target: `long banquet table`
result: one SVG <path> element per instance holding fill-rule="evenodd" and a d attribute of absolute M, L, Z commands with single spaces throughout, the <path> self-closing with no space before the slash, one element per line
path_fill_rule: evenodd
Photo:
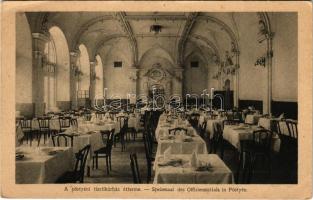
<path fill-rule="evenodd" d="M 195 151 L 202 154 L 207 153 L 207 149 L 205 141 L 197 134 L 195 129 L 188 124 L 189 125 L 187 125 L 183 123 L 180 124 L 168 123 L 164 120 L 159 120 L 158 126 L 157 126 L 155 134 L 158 144 L 157 150 L 157 154 L 162 154 L 167 149 L 171 146 L 171 153 L 174 154 L 190 154 L 194 152 Z M 171 129 L 178 127 L 187 128 L 187 135 L 176 134 L 175 136 L 169 136 L 168 134 L 170 129 Z"/>
<path fill-rule="evenodd" d="M 204 165 L 208 164 L 211 166 L 207 168 L 206 167 L 202 168 L 201 167 L 197 168 L 192 167 L 190 163 L 191 155 L 185 154 L 177 154 L 172 156 L 168 160 L 170 164 L 164 164 L 164 158 L 161 154 L 156 158 L 155 165 L 154 163 L 155 173 L 154 184 L 160 184 L 164 183 L 169 184 L 230 184 L 234 183 L 234 179 L 233 175 L 231 171 L 219 157 L 215 154 L 198 154 L 198 160 Z M 176 160 L 180 162 L 173 164 L 172 160 Z"/>
<path fill-rule="evenodd" d="M 73 166 L 72 148 L 68 147 L 16 147 L 16 153 L 25 156 L 20 159 L 16 159 L 16 184 L 31 184 L 54 183 L 64 172 L 72 170 Z"/>

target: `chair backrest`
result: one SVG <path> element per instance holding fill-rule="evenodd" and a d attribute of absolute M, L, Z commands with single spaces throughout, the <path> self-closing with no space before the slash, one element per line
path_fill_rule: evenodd
<path fill-rule="evenodd" d="M 144 133 L 143 137 L 144 141 L 145 150 L 145 154 L 148 166 L 150 163 L 151 165 L 151 154 L 152 156 L 151 145 L 149 140 L 149 136 L 147 134 L 149 133 Z"/>
<path fill-rule="evenodd" d="M 212 130 L 214 130 L 212 139 L 215 141 L 220 141 L 218 140 L 222 139 L 223 135 L 223 129 L 222 124 L 218 123 L 214 123 L 214 127 L 213 127 L 214 129 Z"/>
<path fill-rule="evenodd" d="M 233 111 L 233 120 L 237 120 L 241 122 L 243 121 L 242 112 L 240 111 Z"/>
<path fill-rule="evenodd" d="M 204 137 L 206 130 L 207 125 L 207 121 L 205 119 L 203 123 L 202 121 L 202 124 L 200 126 L 200 134 L 203 138 Z"/>
<path fill-rule="evenodd" d="M 19 122 L 23 131 L 26 130 L 31 130 L 32 128 L 32 119 L 29 119 L 24 118 L 20 119 L 20 122 Z"/>
<path fill-rule="evenodd" d="M 60 131 L 65 128 L 69 128 L 71 124 L 71 117 L 59 117 Z"/>
<path fill-rule="evenodd" d="M 126 116 L 118 116 L 117 118 L 116 116 L 118 123 L 119 121 L 120 128 L 122 129 L 123 128 L 127 128 L 128 126 L 128 117 Z"/>
<path fill-rule="evenodd" d="M 107 153 L 111 153 L 112 148 L 114 140 L 114 135 L 115 129 L 110 130 L 102 131 L 101 132 L 103 142 L 106 146 L 108 151 Z"/>
<path fill-rule="evenodd" d="M 77 177 L 79 182 L 82 183 L 84 182 L 84 175 L 86 162 L 91 145 L 86 145 L 85 147 L 80 150 L 75 154 L 76 157 L 76 161 L 74 170 L 79 176 Z"/>
<path fill-rule="evenodd" d="M 169 129 L 169 135 L 176 135 L 176 132 L 179 131 L 183 131 L 185 135 L 186 133 L 187 135 L 187 129 L 179 127 L 175 127 L 177 128 Z"/>
<path fill-rule="evenodd" d="M 289 136 L 294 138 L 298 138 L 298 133 L 297 122 L 293 120 L 286 120 L 287 128 L 288 128 Z"/>
<path fill-rule="evenodd" d="M 91 117 L 91 113 L 87 112 L 86 111 L 83 115 L 85 120 L 88 121 L 90 121 L 92 116 Z"/>
<path fill-rule="evenodd" d="M 72 118 L 70 121 L 71 126 L 76 126 L 77 127 L 78 126 L 78 122 L 77 118 Z"/>
<path fill-rule="evenodd" d="M 113 111 L 109 112 L 109 115 L 112 120 L 114 120 L 114 119 L 116 116 L 117 112 L 111 112 Z"/>
<path fill-rule="evenodd" d="M 218 115 L 216 114 L 212 114 L 214 113 L 210 114 L 209 113 L 209 118 L 215 120 L 213 119 L 217 119 Z"/>
<path fill-rule="evenodd" d="M 101 111 L 98 111 L 94 114 L 96 114 L 96 118 L 101 119 L 103 119 L 105 115 L 105 112 Z"/>
<path fill-rule="evenodd" d="M 280 123 L 278 122 L 281 122 L 277 120 L 273 120 L 272 123 L 272 131 L 276 132 L 278 135 L 281 135 Z"/>
<path fill-rule="evenodd" d="M 264 150 L 269 151 L 271 150 L 272 138 L 273 134 L 272 131 L 264 129 L 262 129 L 253 132 L 253 142 L 259 146 L 261 146 Z"/>
<path fill-rule="evenodd" d="M 192 125 L 197 125 L 200 117 L 200 114 L 198 113 L 192 113 L 190 116 L 190 121 Z"/>
<path fill-rule="evenodd" d="M 133 179 L 133 181 L 136 185 L 137 184 L 141 183 L 141 181 L 139 169 L 137 159 L 137 155 L 135 153 L 131 153 L 133 154 L 130 154 L 130 163 L 132 171 Z"/>
<path fill-rule="evenodd" d="M 57 143 L 57 146 L 60 146 L 60 138 L 64 140 L 64 142 L 65 146 L 69 146 L 69 144 L 72 148 L 73 147 L 73 143 L 74 137 L 73 135 L 63 134 L 65 133 L 60 133 L 56 135 L 53 135 L 51 136 L 53 144 L 53 146 L 56 146 Z M 57 141 L 54 140 L 56 139 Z"/>
<path fill-rule="evenodd" d="M 38 121 L 40 130 L 49 129 L 50 129 L 50 118 L 48 117 L 38 117 L 37 119 Z"/>

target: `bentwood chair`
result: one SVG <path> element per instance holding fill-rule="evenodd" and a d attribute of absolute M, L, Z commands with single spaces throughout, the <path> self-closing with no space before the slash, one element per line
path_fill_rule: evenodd
<path fill-rule="evenodd" d="M 22 130 L 24 134 L 24 136 L 23 140 L 26 139 L 27 144 L 29 140 L 30 143 L 30 147 L 32 144 L 33 137 L 34 131 L 32 129 L 32 119 L 22 118 L 21 118 L 19 122 Z"/>
<path fill-rule="evenodd" d="M 59 121 L 60 127 L 59 133 L 62 133 L 63 132 L 71 126 L 71 117 L 67 117 L 61 116 L 63 117 L 59 117 Z"/>
<path fill-rule="evenodd" d="M 264 163 L 264 160 L 267 160 L 268 173 L 270 176 L 271 172 L 271 152 L 273 132 L 269 130 L 263 129 L 261 129 L 253 132 L 253 136 L 252 140 L 242 140 L 240 143 L 241 149 L 237 174 L 238 179 L 239 181 L 240 169 L 243 168 L 242 181 L 244 183 L 250 183 L 253 173 L 256 169 L 256 163 L 258 158 L 262 158 L 262 162 Z"/>
<path fill-rule="evenodd" d="M 189 118 L 190 124 L 194 127 L 196 127 L 197 126 L 199 121 L 200 115 L 199 113 L 192 113 L 190 116 L 190 120 Z"/>
<path fill-rule="evenodd" d="M 123 151 L 127 148 L 126 147 L 125 137 L 127 133 L 128 121 L 128 117 L 122 116 L 118 117 L 117 116 L 117 120 L 120 126 L 120 132 L 114 136 L 114 147 L 116 144 L 116 140 L 119 140 L 121 144 L 122 151 Z"/>
<path fill-rule="evenodd" d="M 39 129 L 38 146 L 39 146 L 42 134 L 44 138 L 44 145 L 46 141 L 47 136 L 49 138 L 51 133 L 50 126 L 50 117 L 39 117 L 37 118 L 39 125 Z"/>
<path fill-rule="evenodd" d="M 142 183 L 141 180 L 138 164 L 137 159 L 137 155 L 135 153 L 131 153 L 133 154 L 130 154 L 130 164 L 132 172 L 133 177 L 133 181 L 135 184 L 139 184 Z"/>
<path fill-rule="evenodd" d="M 64 133 L 60 133 L 56 135 L 53 135 L 51 136 L 53 144 L 53 146 L 61 146 L 60 141 L 60 139 L 64 141 L 64 145 L 67 146 L 73 147 L 74 137 L 73 135 L 69 135 Z"/>
<path fill-rule="evenodd" d="M 109 171 L 112 170 L 111 159 L 112 145 L 113 147 L 114 131 L 115 131 L 114 129 L 110 131 L 101 131 L 103 143 L 105 144 L 105 146 L 99 149 L 94 151 L 94 155 L 92 159 L 93 162 L 92 167 L 94 170 L 94 164 L 96 164 L 96 169 L 98 169 L 98 159 L 101 158 L 105 158 L 106 160 L 107 174 L 109 174 Z"/>
<path fill-rule="evenodd" d="M 85 147 L 78 151 L 79 152 L 75 154 L 76 160 L 75 167 L 73 171 L 69 171 L 62 175 L 56 182 L 57 183 L 75 183 L 79 182 L 80 183 L 84 183 L 84 175 L 87 158 L 90 150 L 91 145 L 86 145 Z M 65 160 L 64 162 L 66 162 Z"/>
<path fill-rule="evenodd" d="M 297 168 L 298 152 L 298 132 L 297 121 L 289 119 L 288 120 L 287 118 L 286 123 L 288 129 L 289 137 L 285 137 L 287 138 L 287 152 L 286 152 L 289 156 L 288 160 L 290 160 L 290 165 L 295 165 L 295 168 Z"/>
<path fill-rule="evenodd" d="M 151 179 L 152 169 L 152 164 L 155 158 L 153 156 L 153 148 L 151 140 L 148 138 L 150 138 L 149 133 L 146 133 L 143 135 L 144 139 L 145 153 L 147 165 L 147 183 L 149 183 Z"/>
<path fill-rule="evenodd" d="M 213 135 L 211 139 L 210 140 L 210 153 L 212 153 L 216 154 L 218 149 L 221 148 L 221 156 L 223 159 L 224 148 L 223 133 L 222 125 L 220 123 L 216 123 L 213 130 Z"/>

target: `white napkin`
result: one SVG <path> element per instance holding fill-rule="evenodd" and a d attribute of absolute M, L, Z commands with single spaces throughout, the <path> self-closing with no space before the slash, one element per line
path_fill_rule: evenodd
<path fill-rule="evenodd" d="M 191 157 L 190 162 L 191 167 L 196 168 L 198 167 L 198 156 L 196 152 L 193 152 Z"/>
<path fill-rule="evenodd" d="M 283 113 L 277 118 L 280 120 L 284 118 L 284 113 Z"/>
<path fill-rule="evenodd" d="M 171 147 L 168 147 L 164 152 L 163 154 L 164 160 L 168 160 L 170 158 L 171 154 Z"/>

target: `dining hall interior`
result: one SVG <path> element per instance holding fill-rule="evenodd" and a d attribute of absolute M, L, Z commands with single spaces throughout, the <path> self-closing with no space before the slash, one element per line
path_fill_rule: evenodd
<path fill-rule="evenodd" d="M 17 12 L 16 17 L 16 28 L 15 115 L 16 119 L 15 182 L 19 184 L 40 184 L 79 183 L 116 184 L 120 183 L 149 184 L 298 184 L 298 178 L 298 22 L 297 13 L 289 12 L 63 12 Z"/>

